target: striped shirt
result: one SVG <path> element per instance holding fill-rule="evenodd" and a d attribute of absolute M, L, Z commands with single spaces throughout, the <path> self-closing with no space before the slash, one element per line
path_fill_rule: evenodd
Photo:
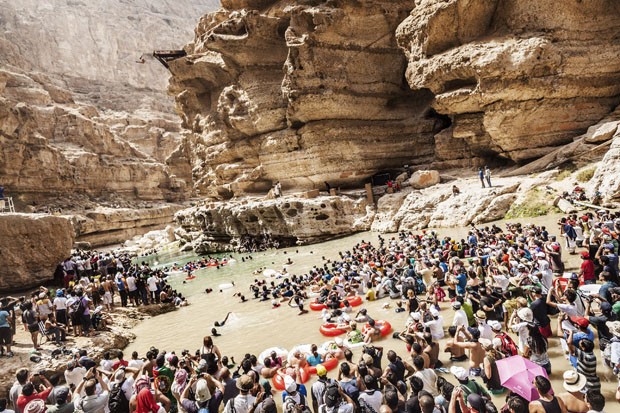
<path fill-rule="evenodd" d="M 600 391 L 601 386 L 599 377 L 596 372 L 597 362 L 596 357 L 593 352 L 585 352 L 580 349 L 576 348 L 577 368 L 577 372 L 582 374 L 587 378 L 586 385 L 586 390 L 595 390 Z"/>

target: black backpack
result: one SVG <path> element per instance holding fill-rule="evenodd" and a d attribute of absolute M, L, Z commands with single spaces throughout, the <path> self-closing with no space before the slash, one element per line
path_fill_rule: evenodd
<path fill-rule="evenodd" d="M 125 381 L 124 379 L 123 381 L 114 385 L 110 390 L 109 395 L 108 406 L 111 413 L 129 413 L 129 403 L 123 390 L 121 389 Z"/>

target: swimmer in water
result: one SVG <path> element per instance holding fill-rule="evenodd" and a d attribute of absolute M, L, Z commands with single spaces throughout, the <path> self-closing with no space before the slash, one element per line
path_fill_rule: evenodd
<path fill-rule="evenodd" d="M 228 312 L 228 313 L 225 318 L 222 322 L 215 321 L 214 324 L 215 327 L 219 327 L 224 326 L 227 321 L 229 317 L 232 312 Z"/>
<path fill-rule="evenodd" d="M 212 336 L 220 336 L 222 335 L 218 333 L 216 329 L 217 328 L 212 328 L 211 333 Z"/>

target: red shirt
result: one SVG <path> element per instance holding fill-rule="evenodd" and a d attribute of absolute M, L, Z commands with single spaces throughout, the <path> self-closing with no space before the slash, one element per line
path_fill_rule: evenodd
<path fill-rule="evenodd" d="M 120 360 L 113 364 L 113 368 L 112 366 L 113 371 L 116 371 L 121 365 L 125 367 L 128 367 L 128 361 L 124 360 Z"/>
<path fill-rule="evenodd" d="M 53 386 L 39 393 L 36 392 L 29 396 L 27 396 L 20 394 L 17 400 L 17 407 L 20 411 L 24 411 L 27 404 L 32 400 L 37 399 L 41 399 L 45 402 L 53 388 Z"/>
<path fill-rule="evenodd" d="M 592 260 L 586 259 L 588 260 L 583 260 L 582 264 L 581 265 L 581 269 L 583 276 L 584 281 L 589 280 L 596 279 L 595 275 L 594 264 Z"/>

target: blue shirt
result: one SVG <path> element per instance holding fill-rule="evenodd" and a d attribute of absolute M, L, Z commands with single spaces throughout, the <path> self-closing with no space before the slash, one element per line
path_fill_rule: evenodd
<path fill-rule="evenodd" d="M 460 273 L 455 277 L 458 282 L 456 289 L 458 294 L 463 295 L 465 294 L 467 282 L 467 275 L 464 273 Z"/>
<path fill-rule="evenodd" d="M 307 356 L 307 361 L 311 366 L 315 366 L 321 363 L 322 362 L 320 354 L 315 357 L 316 356 L 312 355 Z"/>
<path fill-rule="evenodd" d="M 616 283 L 615 283 L 611 281 L 606 281 L 601 287 L 599 291 L 599 295 L 604 299 L 611 304 L 612 302 L 611 294 L 608 289 L 612 288 L 617 287 Z"/>
<path fill-rule="evenodd" d="M 306 399 L 307 397 L 307 390 L 304 384 L 297 383 L 297 389 L 298 393 L 302 394 Z M 282 392 L 282 401 L 284 402 L 287 396 L 288 396 L 288 392 L 286 390 Z"/>
<path fill-rule="evenodd" d="M 10 325 L 8 322 L 8 318 L 10 314 L 6 311 L 0 311 L 0 328 L 3 328 L 10 327 Z"/>
<path fill-rule="evenodd" d="M 580 331 L 576 333 L 573 334 L 573 344 L 574 346 L 578 346 L 579 341 L 583 339 L 587 339 L 594 342 L 594 334 L 592 330 L 588 328 L 587 333 L 586 333 Z"/>

